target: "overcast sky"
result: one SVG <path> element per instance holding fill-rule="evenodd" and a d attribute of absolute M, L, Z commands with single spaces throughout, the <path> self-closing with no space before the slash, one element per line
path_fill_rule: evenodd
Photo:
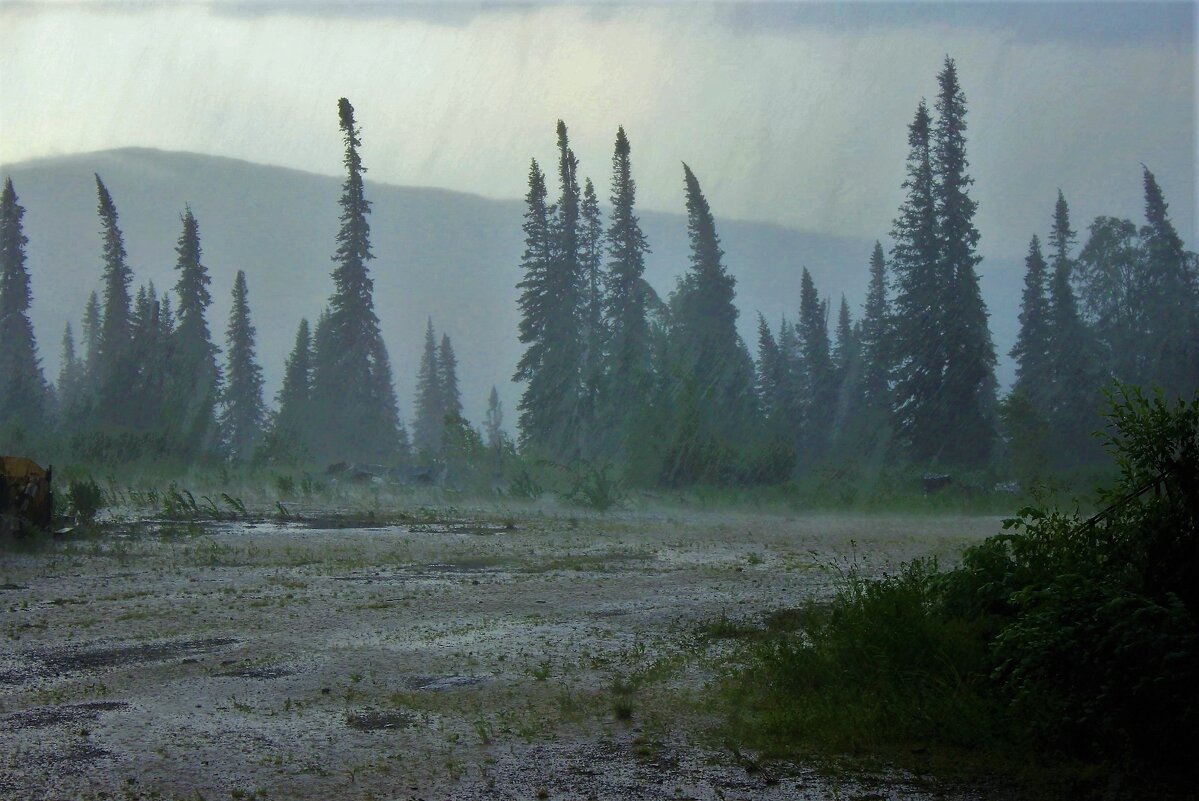
<path fill-rule="evenodd" d="M 305 2 L 211 3 L 0 2 L 0 162 L 134 145 L 218 154 L 335 175 L 341 169 L 335 100 L 350 97 L 363 129 L 363 157 L 373 180 L 451 188 L 500 198 L 523 195 L 529 157 L 552 163 L 555 120 L 566 120 L 582 167 L 605 195 L 615 126 L 623 123 L 631 140 L 641 203 L 648 208 L 683 211 L 681 160 L 697 171 L 717 216 L 759 219 L 814 231 L 884 238 L 901 196 L 906 127 L 920 98 L 936 96 L 936 75 L 946 54 L 956 58 L 969 109 L 968 144 L 985 253 L 1019 255 L 1034 231 L 1045 233 L 1058 186 L 1071 202 L 1077 229 L 1100 212 L 1141 218 L 1140 162 L 1157 172 L 1183 238 L 1195 248 L 1195 7 L 1191 4 L 869 4 L 445 5 Z"/>

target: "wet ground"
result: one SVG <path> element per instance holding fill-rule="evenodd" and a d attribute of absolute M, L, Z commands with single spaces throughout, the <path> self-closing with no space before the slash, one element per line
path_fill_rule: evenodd
<path fill-rule="evenodd" d="M 709 689 L 729 645 L 700 636 L 706 624 L 724 618 L 748 622 L 824 594 L 851 560 L 876 572 L 917 555 L 951 554 L 998 529 L 997 518 L 616 514 L 606 516 L 490 511 L 416 524 L 349 527 L 336 523 L 132 523 L 111 526 L 99 537 L 60 543 L 38 554 L 0 554 L 0 799 L 163 799 L 800 799 L 969 798 L 970 792 L 931 789 L 901 775 L 840 780 L 802 766 L 760 766 L 719 746 Z"/>

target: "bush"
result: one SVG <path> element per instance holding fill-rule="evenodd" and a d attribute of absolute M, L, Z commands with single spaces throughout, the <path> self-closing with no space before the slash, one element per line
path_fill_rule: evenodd
<path fill-rule="evenodd" d="M 102 488 L 90 477 L 85 479 L 71 481 L 68 488 L 67 497 L 67 507 L 70 514 L 80 521 L 87 522 L 94 520 L 99 511 L 104 505 L 104 496 Z"/>
<path fill-rule="evenodd" d="M 810 749 L 839 751 L 901 747 L 923 742 L 952 747 L 969 746 L 1051 760 L 1053 754 L 1089 761 L 1107 771 L 1134 769 L 1141 775 L 1180 776 L 1199 741 L 1199 401 L 1171 403 L 1119 385 L 1110 396 L 1108 448 L 1121 472 L 1118 481 L 1100 492 L 1102 511 L 1084 520 L 1077 514 L 1030 506 L 1004 524 L 1005 532 L 965 551 L 960 567 L 944 572 L 928 561 L 906 564 L 896 575 L 866 581 L 851 571 L 824 612 L 807 616 L 802 632 L 753 643 L 743 654 L 745 668 L 727 683 L 734 731 L 765 750 Z"/>

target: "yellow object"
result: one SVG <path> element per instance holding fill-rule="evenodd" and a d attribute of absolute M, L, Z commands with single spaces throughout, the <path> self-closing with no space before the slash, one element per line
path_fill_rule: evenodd
<path fill-rule="evenodd" d="M 50 525 L 53 508 L 53 497 L 51 487 L 51 470 L 43 468 L 29 458 L 5 456 L 0 458 L 0 514 L 20 517 L 45 528 Z"/>

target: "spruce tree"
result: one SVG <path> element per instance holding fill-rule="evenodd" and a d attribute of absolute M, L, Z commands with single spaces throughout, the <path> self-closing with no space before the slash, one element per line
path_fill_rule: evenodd
<path fill-rule="evenodd" d="M 1148 329 L 1149 381 L 1163 387 L 1169 395 L 1188 397 L 1199 385 L 1199 282 L 1194 255 L 1186 252 L 1169 216 L 1167 203 L 1153 173 L 1147 167 L 1143 167 L 1146 224 L 1141 229 L 1144 266 L 1145 317 Z"/>
<path fill-rule="evenodd" d="M 40 365 L 33 328 L 28 316 L 32 295 L 26 264 L 25 246 L 28 241 L 23 231 L 24 208 L 19 204 L 11 178 L 6 178 L 0 197 L 0 428 L 13 426 L 32 433 L 46 420 L 47 387 Z"/>
<path fill-rule="evenodd" d="M 254 359 L 256 329 L 251 322 L 245 271 L 238 271 L 233 290 L 233 302 L 226 339 L 227 347 L 227 384 L 222 400 L 220 422 L 226 447 L 231 457 L 243 461 L 251 458 L 264 425 L 266 414 L 262 393 L 263 383 L 261 369 Z"/>
<path fill-rule="evenodd" d="M 832 353 L 835 395 L 833 438 L 841 438 L 862 412 L 863 406 L 861 399 L 861 380 L 862 366 L 860 344 L 860 327 L 853 325 L 848 302 L 842 294 Z"/>
<path fill-rule="evenodd" d="M 527 383 L 519 405 L 520 442 L 524 448 L 547 440 L 550 423 L 545 407 L 545 381 L 543 371 L 548 349 L 547 325 L 554 300 L 550 293 L 551 241 L 545 177 L 534 158 L 530 166 L 524 218 L 525 247 L 521 264 L 523 279 L 518 285 L 522 292 L 518 302 L 521 313 L 519 325 L 519 341 L 527 347 L 519 360 L 513 380 Z"/>
<path fill-rule="evenodd" d="M 216 411 L 221 389 L 221 376 L 217 361 L 218 349 L 213 343 L 206 317 L 212 299 L 209 289 L 211 279 L 201 259 L 202 252 L 197 221 L 189 206 L 181 217 L 182 230 L 176 246 L 177 260 L 175 268 L 178 274 L 175 290 L 179 299 L 176 328 L 171 339 L 172 352 L 166 391 L 170 407 L 168 423 L 174 445 L 184 454 L 194 455 L 214 450 L 220 440 L 216 422 Z"/>
<path fill-rule="evenodd" d="M 839 384 L 844 382 L 847 375 L 853 366 L 857 358 L 858 344 L 848 302 L 842 294 L 839 310 L 832 351 L 833 368 Z"/>
<path fill-rule="evenodd" d="M 484 432 L 488 448 L 497 452 L 501 450 L 504 444 L 503 423 L 503 411 L 496 387 L 492 386 L 489 396 L 484 425 Z"/>
<path fill-rule="evenodd" d="M 436 366 L 438 376 L 439 392 L 441 400 L 440 405 L 442 426 L 448 421 L 458 421 L 463 419 L 463 411 L 457 373 L 457 361 L 449 336 L 443 333 L 438 350 Z"/>
<path fill-rule="evenodd" d="M 758 319 L 758 352 L 755 387 L 758 398 L 759 409 L 765 422 L 771 427 L 779 422 L 780 418 L 785 417 L 787 410 L 780 407 L 780 398 L 783 381 L 783 362 L 779 346 L 764 316 L 759 312 Z"/>
<path fill-rule="evenodd" d="M 605 421 L 618 437 L 617 450 L 623 450 L 630 434 L 632 418 L 639 413 L 652 381 L 649 326 L 647 318 L 646 289 L 644 281 L 645 255 L 650 249 L 635 212 L 636 184 L 632 174 L 629 142 L 621 126 L 617 132 L 612 163 L 611 192 L 611 221 L 607 232 L 608 262 L 605 280 L 606 302 L 606 324 L 608 332 L 607 367 L 608 386 Z"/>
<path fill-rule="evenodd" d="M 932 162 L 934 172 L 941 279 L 947 282 L 941 332 L 945 356 L 943 380 L 939 404 L 948 424 L 945 439 L 932 450 L 949 464 L 978 465 L 989 459 L 995 438 L 995 408 L 997 385 L 994 372 L 996 358 L 976 269 L 982 258 L 976 254 L 979 234 L 973 220 L 977 204 L 968 194 L 973 180 L 966 171 L 969 164 L 965 151 L 966 108 L 954 61 L 947 57 L 942 71 L 938 76 L 939 90 Z"/>
<path fill-rule="evenodd" d="M 862 356 L 861 396 L 864 407 L 870 410 L 886 410 L 890 408 L 890 393 L 889 386 L 891 369 L 890 312 L 887 294 L 886 264 L 882 245 L 876 241 L 870 260 L 869 283 L 861 321 L 860 348 Z"/>
<path fill-rule="evenodd" d="M 418 453 L 437 455 L 441 449 L 445 414 L 443 388 L 441 383 L 442 377 L 437 358 L 437 344 L 431 319 L 428 319 L 423 352 L 418 375 L 413 436 L 413 446 Z"/>
<path fill-rule="evenodd" d="M 801 278 L 800 310 L 796 331 L 799 346 L 800 368 L 798 388 L 800 438 L 798 449 L 800 459 L 808 464 L 816 462 L 825 456 L 829 442 L 836 410 L 837 384 L 836 372 L 830 352 L 830 342 L 828 332 L 828 303 L 821 300 L 808 270 L 803 268 Z"/>
<path fill-rule="evenodd" d="M 339 121 L 345 149 L 343 163 L 347 172 L 340 199 L 341 214 L 333 274 L 334 288 L 321 334 L 316 339 L 313 391 L 314 416 L 320 425 L 314 429 L 314 445 L 319 455 L 327 459 L 348 458 L 391 462 L 402 457 L 398 413 L 390 367 L 373 304 L 373 283 L 367 264 L 373 257 L 368 219 L 370 204 L 365 198 L 360 133 L 354 118 L 354 109 L 345 97 L 338 101 Z"/>
<path fill-rule="evenodd" d="M 1049 368 L 1051 380 L 1049 386 L 1048 419 L 1055 441 L 1056 462 L 1062 466 L 1071 466 L 1099 454 L 1090 446 L 1090 432 L 1099 426 L 1099 383 L 1091 337 L 1079 315 L 1072 285 L 1074 261 L 1071 254 L 1076 235 L 1070 226 L 1068 204 L 1059 189 L 1050 238 L 1053 273 L 1050 280 L 1049 297 Z"/>
<path fill-rule="evenodd" d="M 582 294 L 580 308 L 582 329 L 580 421 L 583 437 L 581 452 L 587 458 L 606 448 L 598 442 L 602 427 L 599 420 L 601 413 L 601 396 L 604 391 L 605 348 L 607 339 L 604 309 L 605 304 L 603 262 L 604 234 L 597 197 L 591 179 L 585 179 L 581 208 L 579 259 Z"/>
<path fill-rule="evenodd" d="M 165 378 L 167 367 L 169 331 L 162 318 L 162 307 L 152 282 L 139 288 L 135 298 L 130 323 L 132 332 L 131 357 L 135 370 L 134 384 L 128 390 L 129 402 L 135 411 L 135 425 L 139 430 L 160 433 L 162 428 L 165 403 Z"/>
<path fill-rule="evenodd" d="M 1016 363 L 1016 377 L 1014 391 L 1021 393 L 1036 413 L 1043 417 L 1048 415 L 1053 382 L 1050 358 L 1050 336 L 1052 324 L 1047 289 L 1047 267 L 1042 254 L 1039 238 L 1035 234 L 1031 239 L 1027 256 L 1021 310 L 1019 315 L 1020 329 L 1011 354 Z"/>
<path fill-rule="evenodd" d="M 1146 270 L 1137 227 L 1131 220 L 1100 216 L 1090 224 L 1088 238 L 1079 256 L 1078 269 L 1079 298 L 1088 326 L 1098 341 L 1099 355 L 1105 372 L 1124 382 L 1145 385 L 1149 374 L 1148 344 L 1149 334 L 1144 278 Z"/>
<path fill-rule="evenodd" d="M 301 319 L 293 348 L 286 361 L 283 383 L 276 397 L 278 408 L 272 427 L 273 448 L 284 454 L 298 456 L 308 453 L 310 449 L 309 440 L 310 432 L 316 421 L 312 417 L 311 409 L 313 360 L 311 331 L 307 319 Z"/>
<path fill-rule="evenodd" d="M 927 461 L 939 453 L 947 433 L 943 396 L 947 356 L 947 343 L 944 336 L 945 289 L 950 282 L 944 274 L 938 241 L 938 226 L 931 146 L 931 119 L 923 99 L 909 128 L 908 142 L 907 177 L 903 184 L 907 194 L 892 227 L 893 246 L 891 260 L 896 286 L 892 332 L 894 375 L 891 397 L 896 428 L 909 454 L 918 461 Z"/>
<path fill-rule="evenodd" d="M 733 452 L 747 442 L 756 414 L 753 363 L 736 330 L 735 279 L 722 264 L 723 254 L 711 210 L 694 173 L 684 164 L 684 173 L 690 247 L 690 269 L 679 280 L 670 302 L 671 333 L 669 374 L 674 380 L 669 404 L 678 411 L 663 477 L 668 483 L 725 478 Z"/>
<path fill-rule="evenodd" d="M 96 390 L 95 421 L 99 426 L 136 427 L 136 407 L 130 402 L 129 391 L 136 381 L 136 368 L 132 355 L 131 299 L 129 291 L 133 273 L 126 263 L 126 254 L 117 211 L 110 194 L 97 174 L 98 210 L 102 225 L 103 291 L 103 308 L 98 337 L 94 384 Z"/>
<path fill-rule="evenodd" d="M 99 354 L 99 345 L 101 333 L 101 312 L 99 299 L 96 291 L 91 291 L 86 305 L 82 323 L 83 343 L 85 348 L 84 359 L 85 374 L 91 382 L 96 373 Z"/>
<path fill-rule="evenodd" d="M 515 380 L 527 382 L 520 404 L 521 446 L 553 458 L 568 461 L 580 456 L 584 431 L 580 418 L 581 382 L 580 374 L 583 351 L 581 318 L 582 278 L 580 263 L 580 195 L 577 179 L 577 161 L 570 147 L 565 124 L 559 121 L 557 128 L 559 156 L 558 172 L 560 195 L 551 212 L 545 205 L 545 182 L 535 161 L 532 166 L 525 219 L 526 249 L 522 265 L 525 275 L 521 283 L 521 341 L 528 347 L 517 368 Z"/>
<path fill-rule="evenodd" d="M 65 326 L 62 342 L 62 351 L 59 375 L 56 384 L 58 403 L 58 421 L 61 428 L 67 431 L 73 431 L 77 425 L 83 402 L 82 393 L 84 388 L 85 368 L 84 364 L 77 354 L 72 328 L 69 322 Z"/>

